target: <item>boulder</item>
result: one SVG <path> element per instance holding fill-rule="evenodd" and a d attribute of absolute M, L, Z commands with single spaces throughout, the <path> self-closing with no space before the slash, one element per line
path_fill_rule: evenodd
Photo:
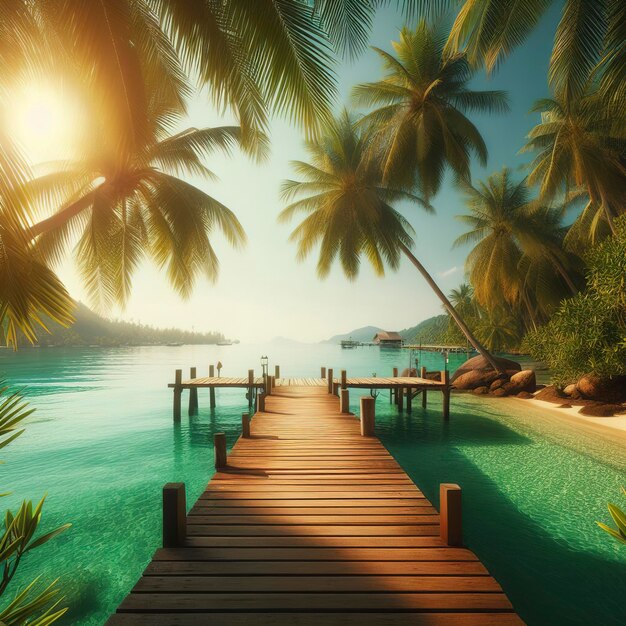
<path fill-rule="evenodd" d="M 533 370 L 523 370 L 512 375 L 510 379 L 510 383 L 514 389 L 518 392 L 522 391 L 533 392 L 536 390 L 536 378 Z"/>
<path fill-rule="evenodd" d="M 534 397 L 533 394 L 526 391 L 522 391 L 517 394 L 517 397 L 523 399 L 531 399 Z"/>
<path fill-rule="evenodd" d="M 609 417 L 625 410 L 623 406 L 619 404 L 605 403 L 596 403 L 585 406 L 579 411 L 581 415 L 600 417 Z"/>
<path fill-rule="evenodd" d="M 492 382 L 490 386 L 490 390 L 493 391 L 501 387 L 505 384 L 506 380 L 502 378 L 498 378 Z"/>
<path fill-rule="evenodd" d="M 456 378 L 456 379 L 452 385 L 455 389 L 460 389 L 465 390 L 483 386 L 489 386 L 498 376 L 497 372 L 492 370 L 488 371 L 475 370 L 471 370 Z"/>
<path fill-rule="evenodd" d="M 491 393 L 491 395 L 498 397 L 503 397 L 508 395 L 508 391 L 503 387 L 501 387 L 490 393 Z"/>
<path fill-rule="evenodd" d="M 580 378 L 576 385 L 577 390 L 585 398 L 593 400 L 600 400 L 606 403 L 616 403 L 626 400 L 626 376 L 616 376 L 609 378 L 601 378 L 591 373 Z"/>
<path fill-rule="evenodd" d="M 451 382 L 455 382 L 458 378 L 471 371 L 479 371 L 495 373 L 493 369 L 486 359 L 480 355 L 478 355 L 468 360 L 459 367 L 451 377 Z M 494 357 L 494 359 L 502 371 L 506 371 L 517 372 L 521 370 L 520 364 L 516 362 L 500 357 Z"/>
<path fill-rule="evenodd" d="M 572 397 L 572 396 L 577 390 L 576 384 L 573 383 L 568 385 L 563 388 L 563 393 L 567 396 Z"/>
<path fill-rule="evenodd" d="M 564 403 L 557 406 L 557 408 L 567 409 L 572 408 L 572 405 L 568 403 Z"/>
<path fill-rule="evenodd" d="M 489 388 L 485 386 L 482 386 L 475 388 L 473 391 L 474 394 L 481 395 L 486 394 L 489 392 Z"/>

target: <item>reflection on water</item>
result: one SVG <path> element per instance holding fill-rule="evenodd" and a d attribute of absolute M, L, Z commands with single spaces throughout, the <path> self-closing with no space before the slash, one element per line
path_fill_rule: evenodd
<path fill-rule="evenodd" d="M 43 524 L 51 526 L 71 520 L 73 529 L 24 560 L 22 582 L 42 571 L 51 579 L 61 575 L 72 610 L 66 624 L 101 625 L 142 572 L 160 538 L 160 489 L 167 480 L 185 480 L 190 504 L 197 498 L 213 470 L 212 433 L 225 431 L 229 445 L 239 436 L 241 412 L 248 410 L 242 390 L 218 390 L 216 411 L 208 409 L 208 393 L 199 392 L 200 413 L 173 425 L 171 417 L 171 391 L 166 386 L 177 367 L 197 366 L 201 375 L 209 363 L 223 362 L 222 376 L 244 375 L 250 366 L 260 371 L 260 355 L 269 354 L 271 365 L 280 363 L 283 376 L 318 376 L 321 365 L 348 369 L 349 375 L 389 375 L 392 368 L 411 366 L 409 352 L 366 348 L 346 350 L 327 344 L 284 346 L 199 346 L 102 349 L 41 349 L 12 353 L 0 350 L 0 370 L 14 387 L 25 387 L 37 411 L 29 420 L 27 432 L 4 451 L 0 491 L 12 490 L 4 505 L 14 507 L 21 497 L 36 499 L 48 492 Z M 377 425 L 384 443 L 435 503 L 439 482 L 459 482 L 464 490 L 465 539 L 487 564 L 529 624 L 617 624 L 625 562 L 624 551 L 594 526 L 595 519 L 607 520 L 606 501 L 619 499 L 619 485 L 625 482 L 623 449 L 546 417 L 522 403 L 454 395 L 451 422 L 442 423 L 439 394 L 431 393 L 427 412 L 416 401 L 412 414 L 398 414 L 383 392 L 377 400 Z M 444 367 L 441 354 L 425 354 L 423 364 L 433 371 Z M 452 368 L 465 357 L 450 355 Z M 357 411 L 358 397 L 352 393 L 353 410 Z"/>

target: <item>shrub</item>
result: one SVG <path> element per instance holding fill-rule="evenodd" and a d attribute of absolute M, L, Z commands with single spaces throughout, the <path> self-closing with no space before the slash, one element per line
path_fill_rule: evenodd
<path fill-rule="evenodd" d="M 545 362 L 554 372 L 553 381 L 560 386 L 576 380 L 584 374 L 592 373 L 603 378 L 626 374 L 626 216 L 622 216 L 616 223 L 616 233 L 594 248 L 587 256 L 587 286 L 586 290 L 569 299 L 563 301 L 551 320 L 544 326 L 526 336 L 523 347 L 536 358 Z"/>

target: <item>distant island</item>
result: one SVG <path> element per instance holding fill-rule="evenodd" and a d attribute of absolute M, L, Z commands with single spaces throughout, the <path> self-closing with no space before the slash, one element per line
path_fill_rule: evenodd
<path fill-rule="evenodd" d="M 65 328 L 50 320 L 45 320 L 49 333 L 43 329 L 39 331 L 37 345 L 44 346 L 99 346 L 106 347 L 143 345 L 192 344 L 214 344 L 225 341 L 224 335 L 219 332 L 200 333 L 173 328 L 161 329 L 139 323 L 109 320 L 97 314 L 79 301 L 74 312 L 75 322 L 70 327 Z M 31 345 L 23 336 L 19 342 L 21 347 L 27 347 Z"/>
<path fill-rule="evenodd" d="M 437 315 L 421 322 L 414 326 L 401 330 L 397 331 L 405 342 L 431 344 L 446 343 L 445 335 L 448 328 L 448 319 L 447 315 Z M 393 328 L 382 328 L 375 326 L 365 326 L 346 333 L 335 335 L 324 341 L 324 343 L 339 343 L 343 340 L 351 339 L 360 342 L 371 342 L 375 334 L 382 330 L 397 330 Z"/>

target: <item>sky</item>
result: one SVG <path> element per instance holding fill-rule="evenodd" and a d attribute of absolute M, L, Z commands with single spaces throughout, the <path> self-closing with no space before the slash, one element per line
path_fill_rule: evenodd
<path fill-rule="evenodd" d="M 304 341 L 318 341 L 368 324 L 398 331 L 442 312 L 440 303 L 411 264 L 403 260 L 398 272 L 390 272 L 378 279 L 364 262 L 358 279 L 350 283 L 336 265 L 327 280 L 319 280 L 315 273 L 316 255 L 301 263 L 295 261 L 295 245 L 287 240 L 294 224 L 278 224 L 276 218 L 283 207 L 279 197 L 280 181 L 294 176 L 289 164 L 290 160 L 306 160 L 302 130 L 276 119 L 271 124 L 271 157 L 260 165 L 238 153 L 229 158 L 218 154 L 206 163 L 220 177 L 218 183 L 189 179 L 235 212 L 247 232 L 248 240 L 244 250 L 232 250 L 217 233 L 212 241 L 220 259 L 220 276 L 214 285 L 201 277 L 191 298 L 184 301 L 170 287 L 164 274 L 148 261 L 139 268 L 134 279 L 132 297 L 123 311 L 118 309 L 107 312 L 109 317 L 146 323 L 158 327 L 176 327 L 201 331 L 215 330 L 245 342 L 265 342 L 279 336 Z M 517 49 L 490 79 L 479 72 L 471 83 L 475 88 L 507 90 L 510 99 L 510 113 L 490 116 L 470 115 L 485 139 L 490 154 L 486 169 L 475 163 L 472 169 L 473 179 L 482 179 L 506 165 L 517 171 L 530 157 L 518 154 L 530 129 L 539 121 L 538 115 L 527 113 L 535 100 L 548 95 L 547 68 L 558 12 L 554 6 L 523 46 Z M 463 281 L 467 248 L 453 249 L 451 244 L 464 229 L 454 216 L 463 212 L 463 198 L 449 178 L 432 202 L 437 215 L 428 215 L 418 207 L 406 204 L 397 206 L 416 230 L 414 251 L 446 294 Z M 383 75 L 379 56 L 369 49 L 353 62 L 342 61 L 338 68 L 339 94 L 337 108 L 350 103 L 349 93 L 353 84 L 376 80 Z M 391 7 L 378 12 L 369 43 L 389 51 L 405 20 Z M 186 126 L 205 127 L 232 122 L 217 116 L 205 94 L 199 94 L 190 104 Z M 73 297 L 88 304 L 88 299 L 71 258 L 56 269 Z M 45 108 L 39 114 L 49 115 Z"/>

